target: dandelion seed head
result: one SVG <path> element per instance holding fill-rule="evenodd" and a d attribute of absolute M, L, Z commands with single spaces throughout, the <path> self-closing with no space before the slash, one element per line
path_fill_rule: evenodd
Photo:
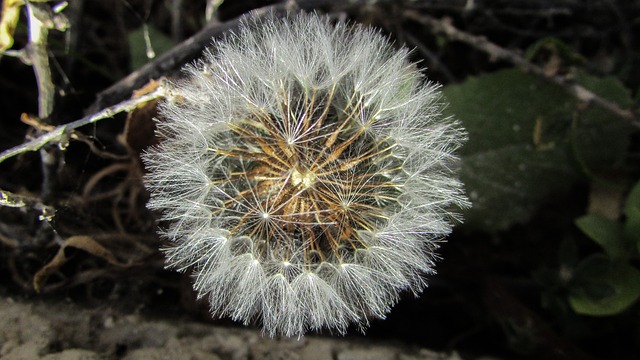
<path fill-rule="evenodd" d="M 456 149 L 464 142 L 464 132 L 456 122 L 442 116 L 438 86 L 426 81 L 408 57 L 408 49 L 395 49 L 389 40 L 374 30 L 355 25 L 331 23 L 328 18 L 313 14 L 299 14 L 280 19 L 272 16 L 245 21 L 238 32 L 214 43 L 199 62 L 185 67 L 186 78 L 175 82 L 171 98 L 161 104 L 159 130 L 166 140 L 142 156 L 149 170 L 145 183 L 152 194 L 148 207 L 159 211 L 168 225 L 161 233 L 172 243 L 165 251 L 168 265 L 181 271 L 192 270 L 198 295 L 209 300 L 212 313 L 246 323 L 259 322 L 267 335 L 298 336 L 325 328 L 342 334 L 351 323 L 366 329 L 371 318 L 384 318 L 405 290 L 418 295 L 426 285 L 425 275 L 433 274 L 438 244 L 449 233 L 456 216 L 451 207 L 467 205 L 460 181 L 455 177 Z"/>

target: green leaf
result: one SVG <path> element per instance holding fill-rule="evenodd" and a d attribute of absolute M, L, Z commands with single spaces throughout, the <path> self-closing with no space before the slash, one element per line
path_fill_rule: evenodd
<path fill-rule="evenodd" d="M 134 70 L 138 69 L 150 61 L 153 57 L 161 54 L 170 49 L 174 46 L 174 42 L 167 36 L 155 27 L 151 25 L 145 25 L 129 33 L 128 38 L 130 50 L 131 62 L 131 68 Z"/>
<path fill-rule="evenodd" d="M 587 61 L 582 55 L 577 52 L 571 47 L 560 39 L 553 37 L 546 37 L 539 40 L 528 48 L 523 56 L 528 60 L 532 60 L 541 50 L 546 49 L 553 51 L 558 56 L 566 63 L 569 65 L 576 65 L 583 64 Z"/>
<path fill-rule="evenodd" d="M 466 187 L 473 207 L 465 212 L 465 226 L 485 230 L 504 230 L 513 224 L 527 221 L 553 194 L 568 190 L 571 181 L 566 180 L 576 178 L 575 173 L 568 163 L 565 153 L 555 150 L 539 151 L 530 146 L 522 145 L 513 145 L 464 157 L 460 176 Z"/>
<path fill-rule="evenodd" d="M 626 216 L 626 220 L 624 228 L 625 235 L 629 240 L 634 241 L 637 247 L 637 250 L 640 254 L 640 181 L 632 189 L 627 198 L 624 209 L 624 213 Z"/>
<path fill-rule="evenodd" d="M 627 122 L 623 121 L 600 107 L 590 106 L 586 111 L 580 112 L 574 117 L 577 127 L 572 135 L 573 150 L 578 161 L 588 168 L 587 173 L 609 169 L 622 164 L 630 143 L 630 136 L 632 129 Z M 578 73 L 576 77 L 577 82 L 596 94 L 602 97 L 615 102 L 623 108 L 630 108 L 633 103 L 630 92 L 614 77 L 598 78 L 584 74 Z"/>
<path fill-rule="evenodd" d="M 473 205 L 465 214 L 465 225 L 469 230 L 496 231 L 506 229 L 514 224 L 526 222 L 545 204 L 568 192 L 580 175 L 615 164 L 623 159 L 629 140 L 630 128 L 614 116 L 592 106 L 582 110 L 575 98 L 562 89 L 535 76 L 511 69 L 470 79 L 461 84 L 445 87 L 444 92 L 450 104 L 446 112 L 462 121 L 469 134 L 469 140 L 462 150 L 462 163 L 461 176 Z M 584 85 L 601 96 L 626 104 L 630 102 L 628 91 L 616 80 L 581 76 Z"/>
<path fill-rule="evenodd" d="M 590 214 L 579 218 L 576 220 L 576 224 L 581 231 L 601 246 L 610 257 L 612 259 L 618 259 L 627 257 L 628 253 L 627 243 L 624 238 L 623 227 L 621 223 L 607 219 L 597 215 Z"/>
<path fill-rule="evenodd" d="M 606 316 L 618 314 L 626 309 L 640 298 L 640 272 L 634 267 L 625 263 L 605 263 L 603 259 L 589 258 L 584 261 L 587 268 L 584 273 L 592 273 L 587 277 L 583 277 L 578 285 L 573 288 L 568 300 L 570 305 L 576 313 L 592 316 Z"/>

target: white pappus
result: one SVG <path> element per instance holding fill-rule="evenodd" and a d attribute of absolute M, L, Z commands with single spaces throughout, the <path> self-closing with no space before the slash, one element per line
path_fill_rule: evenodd
<path fill-rule="evenodd" d="M 173 83 L 172 96 L 161 104 L 158 131 L 164 141 L 142 155 L 148 172 L 145 179 L 151 198 L 148 207 L 159 212 L 166 227 L 162 232 L 171 245 L 164 250 L 169 268 L 194 271 L 194 287 L 200 296 L 208 298 L 214 316 L 227 316 L 244 323 L 259 322 L 268 335 L 300 336 L 323 328 L 343 334 L 351 323 L 365 329 L 371 318 L 384 318 L 404 290 L 419 294 L 426 285 L 425 275 L 434 274 L 435 251 L 458 218 L 453 209 L 468 205 L 455 171 L 458 162 L 454 151 L 465 141 L 465 132 L 457 122 L 440 114 L 443 105 L 437 85 L 427 81 L 408 57 L 409 49 L 395 49 L 390 41 L 377 31 L 358 25 L 331 22 L 327 17 L 313 14 L 299 14 L 281 18 L 271 16 L 245 21 L 237 32 L 215 42 L 199 62 L 185 67 L 185 77 Z"/>

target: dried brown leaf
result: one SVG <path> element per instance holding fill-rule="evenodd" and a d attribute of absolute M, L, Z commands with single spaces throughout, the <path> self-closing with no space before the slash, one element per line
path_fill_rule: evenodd
<path fill-rule="evenodd" d="M 4 0 L 2 4 L 2 13 L 0 19 L 0 54 L 13 46 L 14 39 L 13 35 L 19 19 L 20 13 L 20 9 L 24 4 L 24 0 Z"/>
<path fill-rule="evenodd" d="M 48 278 L 62 267 L 72 256 L 67 255 L 66 248 L 73 248 L 82 250 L 105 260 L 109 263 L 116 266 L 127 266 L 127 264 L 121 262 L 108 250 L 90 236 L 82 235 L 76 235 L 68 238 L 60 248 L 52 260 L 41 268 L 34 276 L 33 281 L 33 286 L 36 292 L 40 292 Z"/>
<path fill-rule="evenodd" d="M 119 135 L 119 141 L 129 148 L 133 153 L 138 154 L 147 147 L 157 143 L 157 139 L 155 136 L 155 123 L 153 120 L 157 113 L 156 109 L 157 99 L 141 104 L 128 114 L 127 119 L 123 133 Z M 141 96 L 155 91 L 162 82 L 162 80 L 152 80 L 143 87 L 135 91 L 132 98 L 137 98 Z"/>

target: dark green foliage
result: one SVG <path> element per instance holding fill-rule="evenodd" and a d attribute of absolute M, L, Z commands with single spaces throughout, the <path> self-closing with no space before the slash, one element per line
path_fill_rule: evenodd
<path fill-rule="evenodd" d="M 640 298 L 640 271 L 635 267 L 631 265 L 631 260 L 639 258 L 640 230 L 638 226 L 640 222 L 640 181 L 633 189 L 627 199 L 624 209 L 626 218 L 624 222 L 613 221 L 598 215 L 586 215 L 576 220 L 576 224 L 581 231 L 596 243 L 602 247 L 604 253 L 598 253 L 590 256 L 580 262 L 577 266 L 569 299 L 570 306 L 578 313 L 595 316 L 602 316 L 618 314 L 630 306 Z"/>
<path fill-rule="evenodd" d="M 567 192 L 580 177 L 614 167 L 622 161 L 629 143 L 630 127 L 609 113 L 592 106 L 586 107 L 560 88 L 539 78 L 514 69 L 510 69 L 470 79 L 461 84 L 447 87 L 444 91 L 450 105 L 447 110 L 461 120 L 469 133 L 469 140 L 462 150 L 463 163 L 461 175 L 474 206 L 465 213 L 465 226 L 471 230 L 499 231 L 529 220 L 542 206 L 553 198 Z M 601 96 L 627 107 L 631 101 L 628 92 L 618 80 L 611 78 L 601 79 L 581 74 L 577 79 L 582 85 Z"/>

